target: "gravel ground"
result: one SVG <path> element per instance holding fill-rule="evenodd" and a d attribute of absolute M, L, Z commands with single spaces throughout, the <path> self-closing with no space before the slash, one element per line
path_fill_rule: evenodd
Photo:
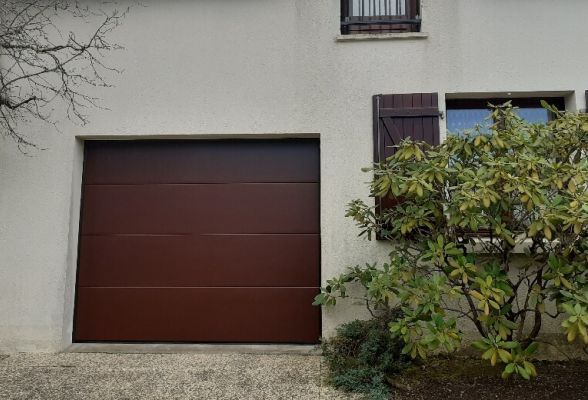
<path fill-rule="evenodd" d="M 81 400 L 185 399 L 354 399 L 325 386 L 321 377 L 324 373 L 321 357 L 314 355 L 206 354 L 113 354 L 91 353 L 65 353 L 61 354 L 28 354 L 0 355 L 0 400 L 52 400 L 56 399 Z"/>

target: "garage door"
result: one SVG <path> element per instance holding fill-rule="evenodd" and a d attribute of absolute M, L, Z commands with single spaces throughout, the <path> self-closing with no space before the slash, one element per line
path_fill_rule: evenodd
<path fill-rule="evenodd" d="M 181 141 L 149 141 L 87 142 L 85 153 L 78 272 L 74 329 L 74 341 L 316 343 L 320 335 L 320 310 L 310 304 L 318 292 L 320 274 L 319 195 L 319 153 L 318 140 Z"/>

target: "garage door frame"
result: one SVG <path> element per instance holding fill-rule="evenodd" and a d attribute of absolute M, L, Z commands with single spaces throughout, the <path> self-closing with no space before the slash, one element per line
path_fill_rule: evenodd
<path fill-rule="evenodd" d="M 82 222 L 82 211 L 83 199 L 81 193 L 77 202 L 75 200 L 75 191 L 74 194 L 72 214 L 76 211 L 75 202 L 77 205 L 77 214 L 78 218 L 76 229 L 76 244 L 77 250 L 75 253 L 75 278 L 73 286 L 74 294 L 71 304 L 71 311 L 69 343 L 73 342 L 74 329 L 76 325 L 75 316 L 75 306 L 78 304 L 77 299 L 78 294 L 77 287 L 79 272 L 79 258 L 81 241 L 80 239 Z M 282 139 L 316 139 L 318 148 L 320 148 L 320 141 L 317 135 L 284 135 L 269 138 L 265 135 L 256 135 L 255 137 L 251 136 L 244 137 L 242 136 L 218 138 L 218 136 L 201 138 L 191 138 L 190 141 L 204 141 L 208 142 L 213 141 L 234 141 L 262 139 L 264 140 L 279 141 Z M 319 229 L 318 233 L 319 248 L 318 259 L 319 267 L 316 271 L 319 284 L 321 281 L 321 266 L 322 248 L 321 243 L 320 226 L 321 220 L 320 216 L 321 212 L 320 191 L 321 180 L 319 178 L 318 185 L 319 189 L 318 210 L 318 221 Z M 76 189 L 80 193 L 83 186 L 83 166 L 79 172 L 79 183 Z M 86 141 L 79 140 L 81 147 L 82 158 L 81 162 L 82 166 L 85 159 L 85 145 Z M 322 310 L 318 314 L 318 320 L 319 332 L 322 332 Z M 156 139 L 140 139 L 143 140 L 169 141 L 172 139 L 162 138 Z M 135 343 L 159 343 L 155 342 L 132 341 Z M 318 172 L 320 177 L 320 162 L 319 160 Z M 74 186 L 77 178 L 74 175 Z M 81 343 L 84 341 L 76 341 L 76 343 Z M 186 140 L 184 137 L 180 140 Z M 255 345 L 255 342 L 250 343 Z M 112 138 L 106 138 L 107 140 Z M 120 138 L 115 139 L 120 140 Z"/>

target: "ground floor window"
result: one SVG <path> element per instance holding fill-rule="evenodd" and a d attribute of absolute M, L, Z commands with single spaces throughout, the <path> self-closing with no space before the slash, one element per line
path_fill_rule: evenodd
<path fill-rule="evenodd" d="M 447 131 L 456 134 L 461 134 L 465 131 L 473 129 L 478 125 L 482 128 L 482 131 L 486 131 L 493 122 L 489 119 L 490 105 L 499 105 L 508 101 L 512 102 L 513 106 L 518 108 L 517 113 L 524 119 L 533 123 L 543 123 L 547 122 L 553 118 L 552 113 L 541 106 L 542 99 L 562 110 L 566 109 L 563 97 L 550 97 L 538 98 L 499 98 L 477 99 L 447 99 L 446 104 L 446 115 Z"/>

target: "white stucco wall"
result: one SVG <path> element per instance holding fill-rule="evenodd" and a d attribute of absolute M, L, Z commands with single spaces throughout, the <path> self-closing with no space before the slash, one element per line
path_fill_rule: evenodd
<path fill-rule="evenodd" d="M 428 33 L 427 39 L 336 42 L 339 29 L 339 0 L 146 0 L 132 9 L 123 25 L 115 33 L 115 40 L 127 49 L 110 56 L 109 62 L 126 71 L 111 78 L 116 87 L 95 92 L 111 110 L 91 110 L 87 127 L 62 124 L 61 133 L 45 127 L 30 127 L 26 133 L 43 149 L 24 157 L 8 139 L 0 147 L 0 351 L 58 351 L 70 344 L 76 257 L 83 138 L 194 137 L 249 135 L 309 135 L 321 138 L 321 192 L 322 274 L 325 279 L 356 263 L 374 260 L 387 253 L 387 247 L 360 239 L 352 222 L 344 218 L 345 205 L 350 199 L 368 196 L 364 183 L 369 178 L 359 170 L 370 163 L 372 155 L 371 96 L 380 93 L 438 92 L 442 101 L 446 93 L 504 92 L 566 92 L 569 107 L 585 108 L 584 90 L 588 89 L 588 23 L 588 2 L 581 0 L 423 0 L 423 31 Z M 338 323 L 352 316 L 357 310 L 323 312 L 323 333 L 328 334 Z"/>

